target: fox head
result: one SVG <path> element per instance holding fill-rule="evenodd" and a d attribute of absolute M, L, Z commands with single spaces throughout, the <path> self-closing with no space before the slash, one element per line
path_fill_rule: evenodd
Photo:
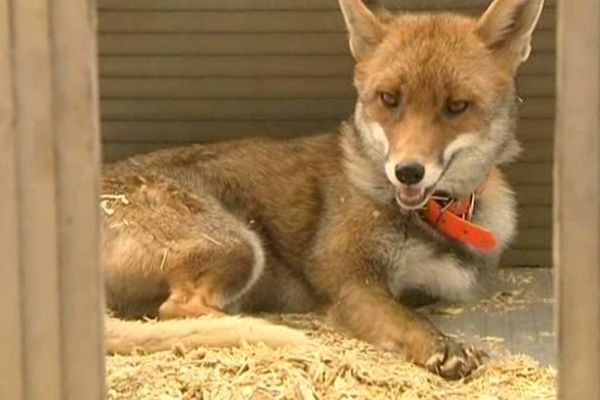
<path fill-rule="evenodd" d="M 495 165 L 512 160 L 520 151 L 515 135 L 517 100 L 515 78 L 519 65 L 527 59 L 531 50 L 531 36 L 542 9 L 544 0 L 494 0 L 479 19 L 449 13 L 393 15 L 388 13 L 377 15 L 370 11 L 361 0 L 339 0 L 349 35 L 350 49 L 356 61 L 354 79 L 358 94 L 354 117 L 353 132 L 362 158 L 376 167 L 387 188 L 392 188 L 398 202 L 405 209 L 421 208 L 435 190 L 444 192 L 454 197 L 461 197 L 474 192 Z M 378 185 L 374 179 L 362 185 Z M 365 171 L 354 171 L 359 177 Z"/>

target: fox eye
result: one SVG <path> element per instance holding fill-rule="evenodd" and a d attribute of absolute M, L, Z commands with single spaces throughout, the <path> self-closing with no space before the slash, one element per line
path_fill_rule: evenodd
<path fill-rule="evenodd" d="M 446 106 L 446 114 L 450 116 L 455 116 L 460 114 L 464 112 L 468 109 L 469 105 L 470 104 L 466 101 L 462 100 L 459 100 L 455 101 L 449 101 Z"/>
<path fill-rule="evenodd" d="M 384 105 L 389 108 L 394 108 L 398 106 L 399 104 L 399 100 L 398 95 L 388 92 L 381 92 L 380 94 L 380 98 Z"/>

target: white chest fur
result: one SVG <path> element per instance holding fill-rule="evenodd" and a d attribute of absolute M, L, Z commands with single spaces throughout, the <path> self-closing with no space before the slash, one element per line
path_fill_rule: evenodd
<path fill-rule="evenodd" d="M 389 263 L 388 276 L 388 284 L 391 291 L 395 296 L 400 297 L 406 290 L 418 290 L 431 296 L 453 301 L 467 300 L 471 296 L 477 280 L 473 269 L 463 264 L 461 260 L 449 253 L 437 253 L 432 246 L 420 239 L 408 239 L 402 245 L 386 251 Z"/>
<path fill-rule="evenodd" d="M 440 252 L 438 248 L 423 238 L 410 238 L 404 241 L 397 233 L 391 235 L 386 241 L 384 256 L 389 267 L 388 272 L 388 282 L 390 289 L 394 295 L 399 296 L 406 290 L 418 290 L 429 295 L 452 301 L 466 300 L 473 295 L 477 286 L 478 271 L 483 265 L 467 265 L 471 261 L 462 259 L 451 253 Z M 478 253 L 486 261 L 487 267 L 494 267 L 503 251 L 513 239 L 516 229 L 516 204 L 513 193 L 500 176 L 496 175 L 484 191 L 477 205 L 474 222 L 492 231 L 496 238 L 498 245 L 496 249 L 486 254 Z M 480 251 L 474 249 L 470 249 L 476 253 Z"/>

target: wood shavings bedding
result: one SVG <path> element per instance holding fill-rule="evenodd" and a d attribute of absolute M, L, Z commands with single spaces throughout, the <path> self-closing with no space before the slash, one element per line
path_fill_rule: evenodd
<path fill-rule="evenodd" d="M 285 399 L 311 400 L 316 399 L 458 399 L 505 400 L 532 399 L 555 399 L 556 372 L 550 368 L 543 368 L 531 358 L 520 355 L 508 355 L 492 359 L 472 376 L 463 381 L 449 382 L 400 359 L 397 354 L 381 351 L 363 342 L 336 332 L 313 316 L 278 316 L 276 321 L 304 330 L 317 342 L 318 346 L 271 349 L 261 345 L 221 349 L 201 348 L 190 350 L 176 348 L 171 351 L 147 355 L 115 356 L 107 357 L 107 376 L 109 399 L 155 399 L 162 400 L 185 399 L 252 399 L 256 400 Z"/>

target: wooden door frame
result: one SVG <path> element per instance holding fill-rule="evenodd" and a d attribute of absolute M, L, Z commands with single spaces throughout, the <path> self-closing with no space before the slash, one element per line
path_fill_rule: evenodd
<path fill-rule="evenodd" d="M 0 360 L 0 398 L 15 400 L 101 399 L 105 397 L 102 290 L 98 202 L 100 165 L 100 148 L 96 35 L 96 1 L 48 0 L 0 0 L 0 222 L 0 252 L 2 259 L 0 270 L 0 302 L 3 312 L 3 326 L 0 330 L 2 353 Z"/>
<path fill-rule="evenodd" d="M 559 398 L 567 400 L 600 399 L 600 6 L 598 0 L 559 0 L 557 36 L 557 112 L 554 175 L 554 249 L 555 284 L 557 296 L 557 319 L 559 382 Z"/>

